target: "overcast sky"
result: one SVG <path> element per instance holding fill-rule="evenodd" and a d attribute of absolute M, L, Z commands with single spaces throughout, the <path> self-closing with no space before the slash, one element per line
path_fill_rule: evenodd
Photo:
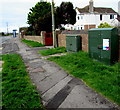
<path fill-rule="evenodd" d="M 40 1 L 41 0 L 0 0 L 0 32 L 7 32 L 7 23 L 8 25 L 8 31 L 11 32 L 12 32 L 13 29 L 17 29 L 18 31 L 19 27 L 21 27 L 28 26 L 26 22 L 27 22 L 27 14 L 28 14 L 30 10 L 29 9 L 34 6 L 35 6 L 36 3 Z M 120 0 L 93 0 L 94 2 L 94 6 L 97 7 L 108 7 L 113 8 L 117 13 L 118 11 L 118 3 Z M 72 2 L 75 8 L 76 7 L 83 8 L 85 6 L 89 4 L 89 0 L 54 0 L 56 6 L 59 6 L 60 5 L 62 1 Z M 53 0 L 48 0 L 46 1 L 50 2 Z"/>

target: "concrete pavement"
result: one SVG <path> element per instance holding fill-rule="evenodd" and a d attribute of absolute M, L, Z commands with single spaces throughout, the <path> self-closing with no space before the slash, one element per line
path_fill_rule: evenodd
<path fill-rule="evenodd" d="M 43 47 L 35 48 L 31 48 L 24 44 L 20 42 L 19 38 L 12 38 L 14 39 L 7 41 L 13 46 L 9 47 L 11 46 L 8 47 L 11 48 L 11 52 L 10 50 L 7 52 L 7 50 L 5 51 L 4 49 L 8 48 L 6 44 L 4 44 L 3 54 L 4 53 L 13 53 L 16 52 L 21 55 L 24 61 L 30 76 L 31 80 L 36 87 L 40 94 L 41 94 L 42 102 L 46 109 L 56 110 L 59 109 L 63 108 L 70 109 L 75 109 L 79 110 L 81 108 L 101 108 L 101 110 L 104 108 L 113 109 L 113 108 L 120 109 L 120 107 L 115 104 L 111 102 L 107 99 L 94 91 L 90 88 L 82 81 L 79 79 L 74 78 L 74 77 L 69 75 L 61 68 L 56 64 L 53 62 L 42 59 L 41 55 L 37 53 L 37 50 L 47 49 Z"/>

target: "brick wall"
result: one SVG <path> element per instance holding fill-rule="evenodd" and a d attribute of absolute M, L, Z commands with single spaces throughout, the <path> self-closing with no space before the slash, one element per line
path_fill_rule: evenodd
<path fill-rule="evenodd" d="M 38 42 L 42 44 L 45 44 L 45 33 L 47 32 L 42 31 L 41 34 L 41 36 L 33 36 L 27 35 L 29 36 L 24 35 L 23 37 L 21 36 L 19 37 L 27 40 L 35 41 Z"/>
<path fill-rule="evenodd" d="M 80 35 L 82 38 L 82 50 L 88 52 L 88 34 L 77 34 L 76 35 Z M 58 46 L 61 47 L 66 47 L 66 35 L 68 35 L 70 34 L 58 34 Z M 72 35 L 71 33 L 70 36 L 71 35 Z M 74 35 L 76 34 L 73 34 Z"/>
<path fill-rule="evenodd" d="M 43 41 L 41 36 L 24 36 L 24 39 L 34 41 L 38 42 L 43 44 Z"/>

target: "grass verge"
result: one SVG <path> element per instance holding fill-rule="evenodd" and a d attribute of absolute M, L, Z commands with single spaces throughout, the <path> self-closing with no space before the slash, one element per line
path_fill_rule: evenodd
<path fill-rule="evenodd" d="M 20 108 L 23 109 L 38 109 L 43 110 L 42 106 L 40 102 L 40 97 L 35 87 L 33 86 L 27 73 L 26 70 L 25 66 L 20 56 L 16 54 L 8 54 L 10 55 L 5 55 L 1 56 L 3 57 L 4 65 L 3 63 L 2 78 L 2 108 L 4 109 L 8 109 L 15 110 Z"/>
<path fill-rule="evenodd" d="M 1 67 L 2 69 L 2 64 L 0 64 L 0 109 L 3 109 L 1 108 L 2 106 L 2 72 Z M 0 54 L 0 61 L 2 61 L 2 56 Z"/>
<path fill-rule="evenodd" d="M 44 56 L 52 55 L 53 54 L 62 53 L 66 52 L 66 48 L 64 47 L 58 47 L 56 48 L 44 50 L 39 51 L 38 53 L 42 54 Z"/>
<path fill-rule="evenodd" d="M 83 80 L 84 81 L 91 87 L 95 89 L 96 91 L 101 93 L 105 96 L 113 101 L 119 105 L 120 105 L 120 92 L 119 94 L 120 88 L 120 69 L 119 71 L 118 67 L 120 64 L 120 63 L 116 64 L 112 66 L 108 66 L 101 63 L 93 60 L 89 58 L 88 53 L 80 51 L 81 52 L 70 54 L 65 55 L 67 56 L 58 56 L 49 58 L 47 59 L 53 61 L 57 63 L 72 75 Z"/>
<path fill-rule="evenodd" d="M 21 41 L 28 45 L 28 46 L 33 47 L 43 47 L 44 45 L 38 42 L 33 41 L 29 40 L 22 39 Z"/>

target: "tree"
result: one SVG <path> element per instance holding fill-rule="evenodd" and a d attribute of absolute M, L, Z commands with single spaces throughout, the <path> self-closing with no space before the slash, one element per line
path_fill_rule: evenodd
<path fill-rule="evenodd" d="M 56 22 L 57 26 L 60 26 L 62 24 L 75 24 L 76 20 L 76 12 L 73 8 L 73 4 L 70 2 L 62 2 L 59 8 L 58 6 L 56 9 L 56 15 L 55 13 L 56 17 Z"/>
<path fill-rule="evenodd" d="M 99 23 L 101 24 L 97 27 L 100 28 L 112 28 L 114 26 L 112 26 L 105 22 L 106 23 Z"/>
<path fill-rule="evenodd" d="M 35 24 L 35 27 L 38 33 L 40 33 L 42 31 L 46 31 L 47 33 L 52 32 L 52 19 L 51 12 L 50 12 L 43 17 L 39 17 Z"/>
<path fill-rule="evenodd" d="M 41 31 L 52 32 L 52 21 L 51 8 L 51 4 L 48 2 L 38 2 L 35 6 L 31 8 L 29 13 L 28 14 L 28 20 L 27 22 L 30 26 L 31 27 L 27 29 L 30 31 L 31 31 L 31 29 L 35 30 L 31 32 L 34 33 L 38 35 L 39 35 Z M 73 8 L 73 4 L 70 2 L 62 2 L 60 6 L 60 7 L 55 8 L 55 26 L 56 28 L 61 27 L 61 24 L 74 24 L 76 21 L 76 12 Z M 29 31 L 28 33 L 30 33 Z"/>
<path fill-rule="evenodd" d="M 41 27 L 43 27 L 43 21 L 46 15 L 47 17 L 48 13 L 52 12 L 51 11 L 51 4 L 48 2 L 38 2 L 35 6 L 31 8 L 29 14 L 28 12 L 28 16 L 27 23 L 32 27 L 36 34 L 41 34 L 39 33 L 40 31 L 38 33 L 38 30 L 45 31 L 47 31 Z M 52 22 L 51 18 L 50 20 L 49 18 L 49 22 Z M 45 24 L 44 27 L 47 27 Z"/>

